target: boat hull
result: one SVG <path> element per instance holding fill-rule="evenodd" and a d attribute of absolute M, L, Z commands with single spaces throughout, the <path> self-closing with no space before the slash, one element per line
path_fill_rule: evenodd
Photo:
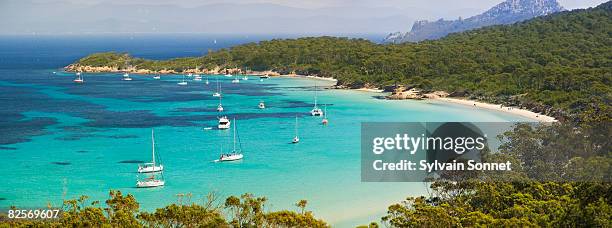
<path fill-rule="evenodd" d="M 165 185 L 165 181 L 159 180 L 151 180 L 149 181 L 138 181 L 136 185 L 139 188 L 147 188 L 160 187 Z"/>
<path fill-rule="evenodd" d="M 230 154 L 232 155 L 222 156 L 218 161 L 220 162 L 235 161 L 243 159 L 243 154 Z"/>

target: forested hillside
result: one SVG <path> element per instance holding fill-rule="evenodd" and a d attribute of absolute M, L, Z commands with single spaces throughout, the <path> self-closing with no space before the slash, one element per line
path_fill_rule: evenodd
<path fill-rule="evenodd" d="M 211 69 L 218 66 L 224 68 L 248 68 L 254 70 L 272 70 L 282 73 L 293 73 L 337 78 L 339 85 L 355 88 L 362 87 L 382 87 L 399 83 L 427 90 L 444 90 L 487 101 L 518 105 L 557 116 L 580 118 L 578 113 L 605 114 L 609 120 L 609 107 L 612 91 L 610 85 L 612 77 L 612 2 L 607 2 L 595 8 L 553 14 L 513 25 L 495 26 L 451 35 L 443 39 L 415 44 L 380 45 L 361 39 L 323 37 L 265 41 L 237 46 L 209 53 L 202 57 L 186 58 L 158 61 L 133 58 L 126 60 L 125 55 L 113 53 L 101 53 L 83 58 L 76 64 L 92 66 L 117 66 L 121 68 L 129 65 L 141 69 L 159 70 L 172 69 L 178 72 L 196 67 Z"/>

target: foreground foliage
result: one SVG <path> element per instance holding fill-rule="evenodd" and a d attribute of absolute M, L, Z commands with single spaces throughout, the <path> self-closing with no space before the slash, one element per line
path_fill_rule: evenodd
<path fill-rule="evenodd" d="M 223 205 L 219 204 L 217 198 L 214 194 L 209 194 L 205 203 L 201 205 L 196 203 L 178 204 L 173 204 L 157 209 L 153 212 L 139 212 L 139 204 L 131 194 L 124 195 L 119 191 L 111 191 L 106 203 L 107 207 L 103 208 L 99 207 L 97 201 L 88 203 L 86 195 L 78 199 L 65 201 L 62 207 L 63 211 L 61 218 L 57 219 L 37 220 L 7 219 L 6 215 L 0 214 L 0 227 L 135 227 L 209 227 L 213 228 L 236 227 L 329 227 L 324 221 L 315 218 L 312 212 L 305 211 L 306 201 L 302 200 L 296 204 L 302 212 L 296 212 L 287 210 L 266 212 L 265 207 L 266 198 L 256 197 L 251 194 L 244 194 L 240 197 L 232 196 L 228 197 Z"/>
<path fill-rule="evenodd" d="M 491 161 L 504 161 L 511 160 L 517 167 L 510 173 L 481 173 L 481 175 L 460 180 L 441 179 L 431 184 L 431 194 L 426 197 L 411 197 L 402 202 L 389 207 L 387 215 L 382 218 L 385 223 L 394 227 L 521 227 L 612 227 L 612 184 L 610 175 L 612 171 L 612 148 L 609 141 L 611 125 L 608 119 L 607 124 L 587 124 L 576 126 L 567 124 L 543 125 L 535 127 L 525 124 L 520 124 L 513 130 L 501 135 L 504 141 L 498 154 L 485 154 L 485 159 Z"/>

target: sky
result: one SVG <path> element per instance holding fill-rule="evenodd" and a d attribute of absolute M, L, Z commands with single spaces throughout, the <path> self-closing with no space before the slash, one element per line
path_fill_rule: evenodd
<path fill-rule="evenodd" d="M 110 33 L 200 33 L 223 34 L 310 34 L 328 35 L 351 34 L 385 34 L 397 31 L 408 31 L 415 20 L 428 20 L 464 18 L 478 14 L 503 1 L 501 0 L 232 0 L 109 0 L 0 0 L 0 34 L 87 34 Z M 585 8 L 595 6 L 607 0 L 557 0 L 566 9 Z"/>

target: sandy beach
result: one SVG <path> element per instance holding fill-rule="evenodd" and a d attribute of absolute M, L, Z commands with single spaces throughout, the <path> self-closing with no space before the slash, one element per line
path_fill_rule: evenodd
<path fill-rule="evenodd" d="M 479 108 L 504 112 L 510 113 L 515 115 L 519 115 L 540 122 L 558 122 L 555 118 L 523 109 L 512 107 L 503 107 L 498 104 L 493 104 L 464 99 L 452 98 L 432 98 L 431 100 L 451 103 L 472 106 L 476 108 Z"/>

